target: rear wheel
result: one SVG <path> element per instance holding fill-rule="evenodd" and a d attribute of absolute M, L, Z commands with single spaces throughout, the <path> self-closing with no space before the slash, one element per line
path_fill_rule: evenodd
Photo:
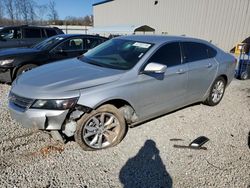
<path fill-rule="evenodd" d="M 25 72 L 26 72 L 36 67 L 37 67 L 37 65 L 31 64 L 26 64 L 28 65 L 24 65 L 20 67 L 17 71 L 16 76 L 17 77 L 24 73 Z"/>
<path fill-rule="evenodd" d="M 77 122 L 78 126 L 75 135 L 75 139 L 78 144 L 85 150 L 98 150 L 114 146 L 118 144 L 122 140 L 125 135 L 126 131 L 126 125 L 125 120 L 123 116 L 115 106 L 111 105 L 104 105 L 96 110 L 94 110 L 90 113 L 85 115 Z"/>
<path fill-rule="evenodd" d="M 218 104 L 219 104 L 222 99 L 223 98 L 226 86 L 226 82 L 224 78 L 222 77 L 218 77 L 214 82 L 210 90 L 209 96 L 208 97 L 206 101 L 204 102 L 210 106 L 214 106 Z"/>
<path fill-rule="evenodd" d="M 241 80 L 246 80 L 248 77 L 248 72 L 246 71 L 244 72 L 242 72 L 241 77 L 240 75 Z"/>

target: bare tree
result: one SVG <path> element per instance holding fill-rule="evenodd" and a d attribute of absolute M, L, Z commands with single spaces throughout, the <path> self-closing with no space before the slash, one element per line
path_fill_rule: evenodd
<path fill-rule="evenodd" d="M 30 22 L 33 23 L 35 21 L 36 17 L 37 17 L 35 8 L 37 8 L 38 7 L 34 1 L 33 0 L 29 0 L 28 6 L 29 18 Z"/>
<path fill-rule="evenodd" d="M 87 15 L 87 17 L 86 15 L 83 19 L 83 24 L 87 26 L 91 25 L 92 21 L 91 22 L 91 17 Z"/>
<path fill-rule="evenodd" d="M 56 3 L 54 1 L 50 1 L 48 6 L 48 10 L 49 12 L 48 16 L 51 21 L 55 21 L 58 20 L 58 14 L 56 8 Z"/>
<path fill-rule="evenodd" d="M 22 19 L 26 22 L 24 23 L 28 24 L 29 14 L 28 8 L 29 10 L 29 4 L 28 0 L 16 0 L 17 4 L 16 8 L 17 7 L 19 7 L 19 10 L 16 12 L 20 12 Z"/>
<path fill-rule="evenodd" d="M 42 25 L 43 22 L 46 14 L 47 16 L 48 13 L 47 9 L 48 11 L 48 6 L 46 5 L 38 5 L 37 8 L 37 15 L 39 20 Z"/>
<path fill-rule="evenodd" d="M 11 20 L 12 22 L 12 24 L 14 24 L 15 16 L 15 4 L 14 0 L 5 0 L 5 6 L 7 14 Z"/>
<path fill-rule="evenodd" d="M 89 17 L 91 18 L 90 21 L 91 19 L 90 26 L 92 26 L 94 25 L 94 16 L 92 15 Z"/>
<path fill-rule="evenodd" d="M 0 20 L 2 20 L 4 16 L 4 11 L 3 2 L 4 1 L 0 0 Z"/>

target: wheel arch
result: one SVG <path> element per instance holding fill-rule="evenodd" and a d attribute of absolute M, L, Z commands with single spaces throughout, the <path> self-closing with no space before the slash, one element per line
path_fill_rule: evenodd
<path fill-rule="evenodd" d="M 134 107 L 129 103 L 131 102 L 127 102 L 129 101 L 122 99 L 118 98 L 116 99 L 109 99 L 105 101 L 103 101 L 96 106 L 95 109 L 96 109 L 103 105 L 108 104 L 114 105 L 115 107 L 119 109 L 120 108 L 123 106 L 127 105 L 131 107 L 135 111 Z"/>
<path fill-rule="evenodd" d="M 222 79 L 223 77 L 226 83 L 227 86 L 228 82 L 228 78 L 227 75 L 223 74 L 220 75 L 216 78 L 222 77 Z"/>
<path fill-rule="evenodd" d="M 131 104 L 131 103 L 126 100 L 122 99 L 111 99 L 104 101 L 97 105 L 94 109 L 96 109 L 103 105 L 109 104 L 114 106 L 118 109 L 120 110 L 120 111 L 123 115 L 127 124 L 130 124 L 136 122 L 138 119 L 138 115 L 135 109 Z"/>
<path fill-rule="evenodd" d="M 12 79 L 15 79 L 17 72 L 22 66 L 29 65 L 31 65 L 40 66 L 33 62 L 23 62 L 18 64 L 17 64 L 13 70 L 12 73 Z"/>

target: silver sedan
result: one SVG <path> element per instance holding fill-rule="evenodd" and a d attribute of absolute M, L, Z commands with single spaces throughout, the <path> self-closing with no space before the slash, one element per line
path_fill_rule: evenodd
<path fill-rule="evenodd" d="M 212 106 L 217 105 L 223 97 L 226 88 L 233 79 L 236 62 L 234 57 L 208 42 L 192 38 L 173 36 L 138 36 L 134 35 L 116 38 L 108 41 L 91 50 L 80 57 L 42 66 L 26 73 L 16 79 L 13 84 L 9 98 L 9 107 L 12 117 L 28 128 L 35 128 L 50 131 L 65 139 L 73 136 L 82 148 L 86 150 L 97 150 L 117 145 L 125 136 L 127 128 L 193 103 L 202 102 Z"/>

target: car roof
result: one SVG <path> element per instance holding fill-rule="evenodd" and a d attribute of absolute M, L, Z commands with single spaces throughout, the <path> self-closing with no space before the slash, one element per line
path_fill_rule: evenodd
<path fill-rule="evenodd" d="M 130 36 L 126 36 L 116 37 L 122 39 L 133 40 L 143 42 L 149 43 L 160 44 L 168 42 L 177 41 L 188 41 L 204 43 L 208 43 L 207 41 L 200 39 L 194 38 L 183 36 L 164 35 L 163 35 L 128 35 Z"/>
<path fill-rule="evenodd" d="M 27 28 L 25 27 L 31 28 L 35 28 L 50 29 L 60 29 L 56 27 L 39 26 L 29 25 L 17 25 L 15 26 L 1 26 L 0 29 L 3 29 L 8 28 L 6 29 L 11 28 Z"/>
<path fill-rule="evenodd" d="M 94 37 L 104 39 L 108 39 L 108 38 L 96 35 L 81 34 L 58 34 L 60 35 L 56 35 L 54 36 L 66 38 L 75 37 Z"/>

